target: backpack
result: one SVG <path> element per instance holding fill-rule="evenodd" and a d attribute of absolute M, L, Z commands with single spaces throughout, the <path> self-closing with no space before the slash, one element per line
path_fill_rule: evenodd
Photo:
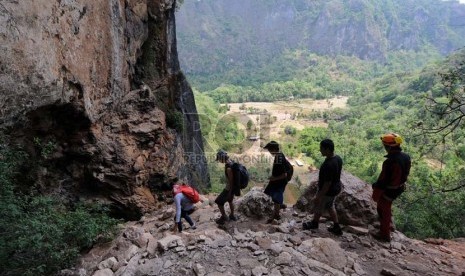
<path fill-rule="evenodd" d="M 181 192 L 193 203 L 196 203 L 200 201 L 200 196 L 197 190 L 194 188 L 190 186 L 185 185 L 181 185 L 180 188 Z"/>
<path fill-rule="evenodd" d="M 294 169 L 292 165 L 290 163 L 286 158 L 284 158 L 285 162 L 287 178 L 287 182 L 291 181 L 294 171 Z"/>
<path fill-rule="evenodd" d="M 234 164 L 233 165 L 233 169 L 239 172 L 240 179 L 239 180 L 239 188 L 242 189 L 246 188 L 248 186 L 249 178 L 249 174 L 245 166 L 241 164 L 237 163 L 236 163 Z"/>

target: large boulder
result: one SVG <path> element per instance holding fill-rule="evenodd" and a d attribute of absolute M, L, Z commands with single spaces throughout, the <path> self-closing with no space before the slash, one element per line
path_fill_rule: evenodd
<path fill-rule="evenodd" d="M 335 204 L 340 223 L 348 225 L 363 226 L 373 223 L 378 220 L 376 206 L 371 197 L 372 193 L 371 185 L 348 173 L 343 171 L 341 175 L 341 181 L 343 184 L 343 189 L 336 199 Z M 310 184 L 305 190 L 295 205 L 295 207 L 303 211 L 307 211 L 312 212 L 314 204 L 312 198 L 316 195 L 317 189 L 317 184 Z M 318 172 L 315 172 L 310 175 L 310 183 L 318 179 Z"/>
<path fill-rule="evenodd" d="M 347 258 L 347 253 L 341 248 L 337 242 L 332 239 L 328 238 L 315 238 L 303 241 L 301 245 L 296 249 L 305 255 L 311 257 L 311 258 L 326 264 L 332 267 L 340 270 L 345 267 L 348 261 Z"/>
<path fill-rule="evenodd" d="M 238 210 L 242 213 L 248 217 L 256 218 L 261 219 L 259 218 L 268 217 L 272 215 L 273 209 L 273 205 L 270 197 L 263 193 L 263 189 L 258 187 L 254 187 L 245 195 L 238 201 Z"/>

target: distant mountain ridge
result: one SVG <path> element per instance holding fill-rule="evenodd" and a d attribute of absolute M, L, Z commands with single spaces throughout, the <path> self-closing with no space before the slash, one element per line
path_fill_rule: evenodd
<path fill-rule="evenodd" d="M 456 49 L 465 46 L 465 6 L 457 1 L 418 0 L 271 0 L 185 0 L 177 14 L 178 49 L 183 70 L 189 75 L 202 75 L 221 72 L 234 72 L 234 68 L 258 68 L 264 66 L 269 60 L 281 55 L 285 51 L 301 49 L 322 55 L 340 55 L 353 56 L 367 60 L 385 61 L 389 53 L 401 51 L 422 51 L 426 49 L 445 55 Z"/>

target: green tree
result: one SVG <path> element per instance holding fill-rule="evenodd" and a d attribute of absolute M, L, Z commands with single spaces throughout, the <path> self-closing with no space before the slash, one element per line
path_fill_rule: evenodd
<path fill-rule="evenodd" d="M 248 120 L 246 127 L 247 127 L 247 130 L 251 130 L 251 129 L 253 125 L 253 121 L 252 120 Z"/>
<path fill-rule="evenodd" d="M 0 275 L 54 275 L 61 269 L 72 266 L 82 250 L 89 248 L 98 241 L 108 241 L 113 235 L 117 221 L 108 217 L 106 209 L 101 206 L 94 205 L 74 204 L 71 208 L 56 198 L 35 193 L 31 191 L 20 193 L 16 181 L 21 169 L 28 165 L 29 158 L 23 151 L 9 149 L 3 145 L 0 149 L 0 215 L 2 219 L 0 226 Z"/>

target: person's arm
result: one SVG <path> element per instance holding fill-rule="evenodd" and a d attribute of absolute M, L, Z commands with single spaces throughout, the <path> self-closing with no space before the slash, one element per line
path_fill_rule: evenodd
<path fill-rule="evenodd" d="M 271 181 L 277 181 L 287 178 L 287 174 L 285 171 L 284 173 L 278 176 L 272 176 L 268 179 Z"/>
<path fill-rule="evenodd" d="M 382 170 L 377 180 L 372 186 L 374 188 L 378 188 L 384 190 L 385 188 L 388 184 L 388 173 L 390 165 L 389 162 L 390 164 L 389 160 L 385 160 L 383 163 L 382 168 Z"/>
<path fill-rule="evenodd" d="M 317 199 L 321 199 L 329 190 L 331 186 L 331 181 L 325 181 L 322 188 L 318 190 L 318 192 L 316 196 Z"/>
<path fill-rule="evenodd" d="M 320 173 L 318 181 L 320 186 L 314 198 L 315 204 L 319 204 L 319 203 L 323 197 L 329 190 L 332 184 L 331 177 L 333 169 L 329 166 L 331 165 L 324 163 L 320 169 Z"/>
<path fill-rule="evenodd" d="M 285 179 L 287 178 L 286 165 L 284 164 L 285 160 L 282 160 L 286 157 L 282 156 L 281 156 L 276 157 L 276 158 L 273 166 L 277 166 L 275 171 L 273 168 L 273 173 L 274 171 L 277 175 L 276 176 L 272 175 L 269 179 L 270 182 L 273 182 Z"/>
<path fill-rule="evenodd" d="M 227 173 L 227 184 L 226 189 L 229 191 L 228 196 L 229 196 L 233 193 L 234 183 L 234 176 L 232 168 L 227 168 L 226 175 Z"/>
<path fill-rule="evenodd" d="M 399 187 L 402 183 L 402 167 L 397 163 L 393 163 L 391 166 L 391 178 L 388 184 L 388 186 Z"/>

